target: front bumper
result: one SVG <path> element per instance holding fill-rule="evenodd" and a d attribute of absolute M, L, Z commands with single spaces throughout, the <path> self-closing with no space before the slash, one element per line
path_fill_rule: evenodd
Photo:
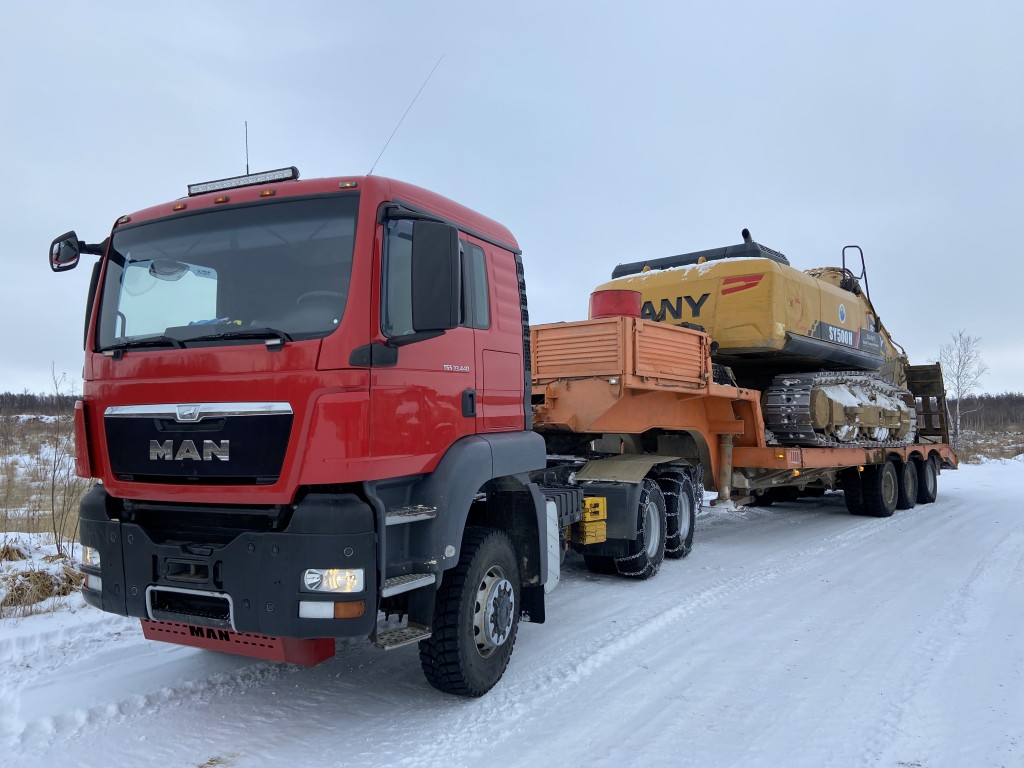
<path fill-rule="evenodd" d="M 315 638 L 369 636 L 376 625 L 377 565 L 373 514 L 369 506 L 350 494 L 309 494 L 297 505 L 286 528 L 280 531 L 243 531 L 229 541 L 205 542 L 201 536 L 169 535 L 165 529 L 158 538 L 140 524 L 128 520 L 118 502 L 101 486 L 93 487 L 80 506 L 81 543 L 99 551 L 101 568 L 82 567 L 83 572 L 101 577 L 101 590 L 83 588 L 83 596 L 88 604 L 115 614 L 280 637 Z M 363 591 L 356 593 L 307 592 L 301 580 L 306 568 L 363 568 Z M 365 610 L 356 619 L 299 618 L 299 601 L 330 602 L 365 601 Z"/>

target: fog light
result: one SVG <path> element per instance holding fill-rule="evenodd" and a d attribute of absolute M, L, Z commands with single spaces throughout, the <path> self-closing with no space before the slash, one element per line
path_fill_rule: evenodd
<path fill-rule="evenodd" d="M 318 592 L 352 593 L 364 591 L 364 569 L 306 569 L 303 575 L 303 583 L 306 590 Z"/>
<path fill-rule="evenodd" d="M 92 574 L 86 574 L 84 583 L 86 588 L 97 592 L 102 591 L 102 581 L 100 577 Z"/>
<path fill-rule="evenodd" d="M 94 548 L 82 545 L 82 565 L 97 568 L 97 569 L 101 567 L 101 560 L 99 552 Z"/>
<path fill-rule="evenodd" d="M 334 602 L 307 601 L 299 601 L 299 617 L 310 619 L 332 619 L 334 611 Z"/>

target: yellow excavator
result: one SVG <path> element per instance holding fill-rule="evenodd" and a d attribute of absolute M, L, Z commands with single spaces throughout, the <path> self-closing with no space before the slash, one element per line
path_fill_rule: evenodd
<path fill-rule="evenodd" d="M 916 427 L 915 397 L 907 387 L 908 360 L 904 350 L 892 340 L 871 303 L 863 252 L 858 246 L 843 247 L 841 266 L 798 271 L 781 253 L 753 241 L 748 229 L 743 229 L 741 244 L 616 266 L 611 280 L 596 290 L 621 289 L 640 291 L 644 319 L 702 328 L 712 337 L 712 357 L 719 381 L 761 391 L 766 426 L 777 444 L 804 446 L 860 445 L 901 445 L 913 441 Z"/>

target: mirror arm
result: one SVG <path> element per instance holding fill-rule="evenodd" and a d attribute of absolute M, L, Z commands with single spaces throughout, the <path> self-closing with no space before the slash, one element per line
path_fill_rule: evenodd
<path fill-rule="evenodd" d="M 89 244 L 82 241 L 78 241 L 79 249 L 80 253 L 101 256 L 106 252 L 109 241 L 109 237 L 100 243 L 96 244 Z"/>
<path fill-rule="evenodd" d="M 439 337 L 444 335 L 445 331 L 441 330 L 433 330 L 431 331 L 422 331 L 389 338 L 386 343 L 386 346 L 396 348 L 423 341 Z"/>

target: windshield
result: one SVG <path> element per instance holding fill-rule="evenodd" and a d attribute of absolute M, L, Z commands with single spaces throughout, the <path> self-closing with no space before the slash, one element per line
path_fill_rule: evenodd
<path fill-rule="evenodd" d="M 234 343 L 232 339 L 275 337 L 290 340 L 316 338 L 330 333 L 341 323 L 349 287 L 358 196 L 340 196 L 268 203 L 241 208 L 210 211 L 118 230 L 114 234 L 105 276 L 99 318 L 98 347 L 177 345 L 201 338 L 208 342 Z"/>

